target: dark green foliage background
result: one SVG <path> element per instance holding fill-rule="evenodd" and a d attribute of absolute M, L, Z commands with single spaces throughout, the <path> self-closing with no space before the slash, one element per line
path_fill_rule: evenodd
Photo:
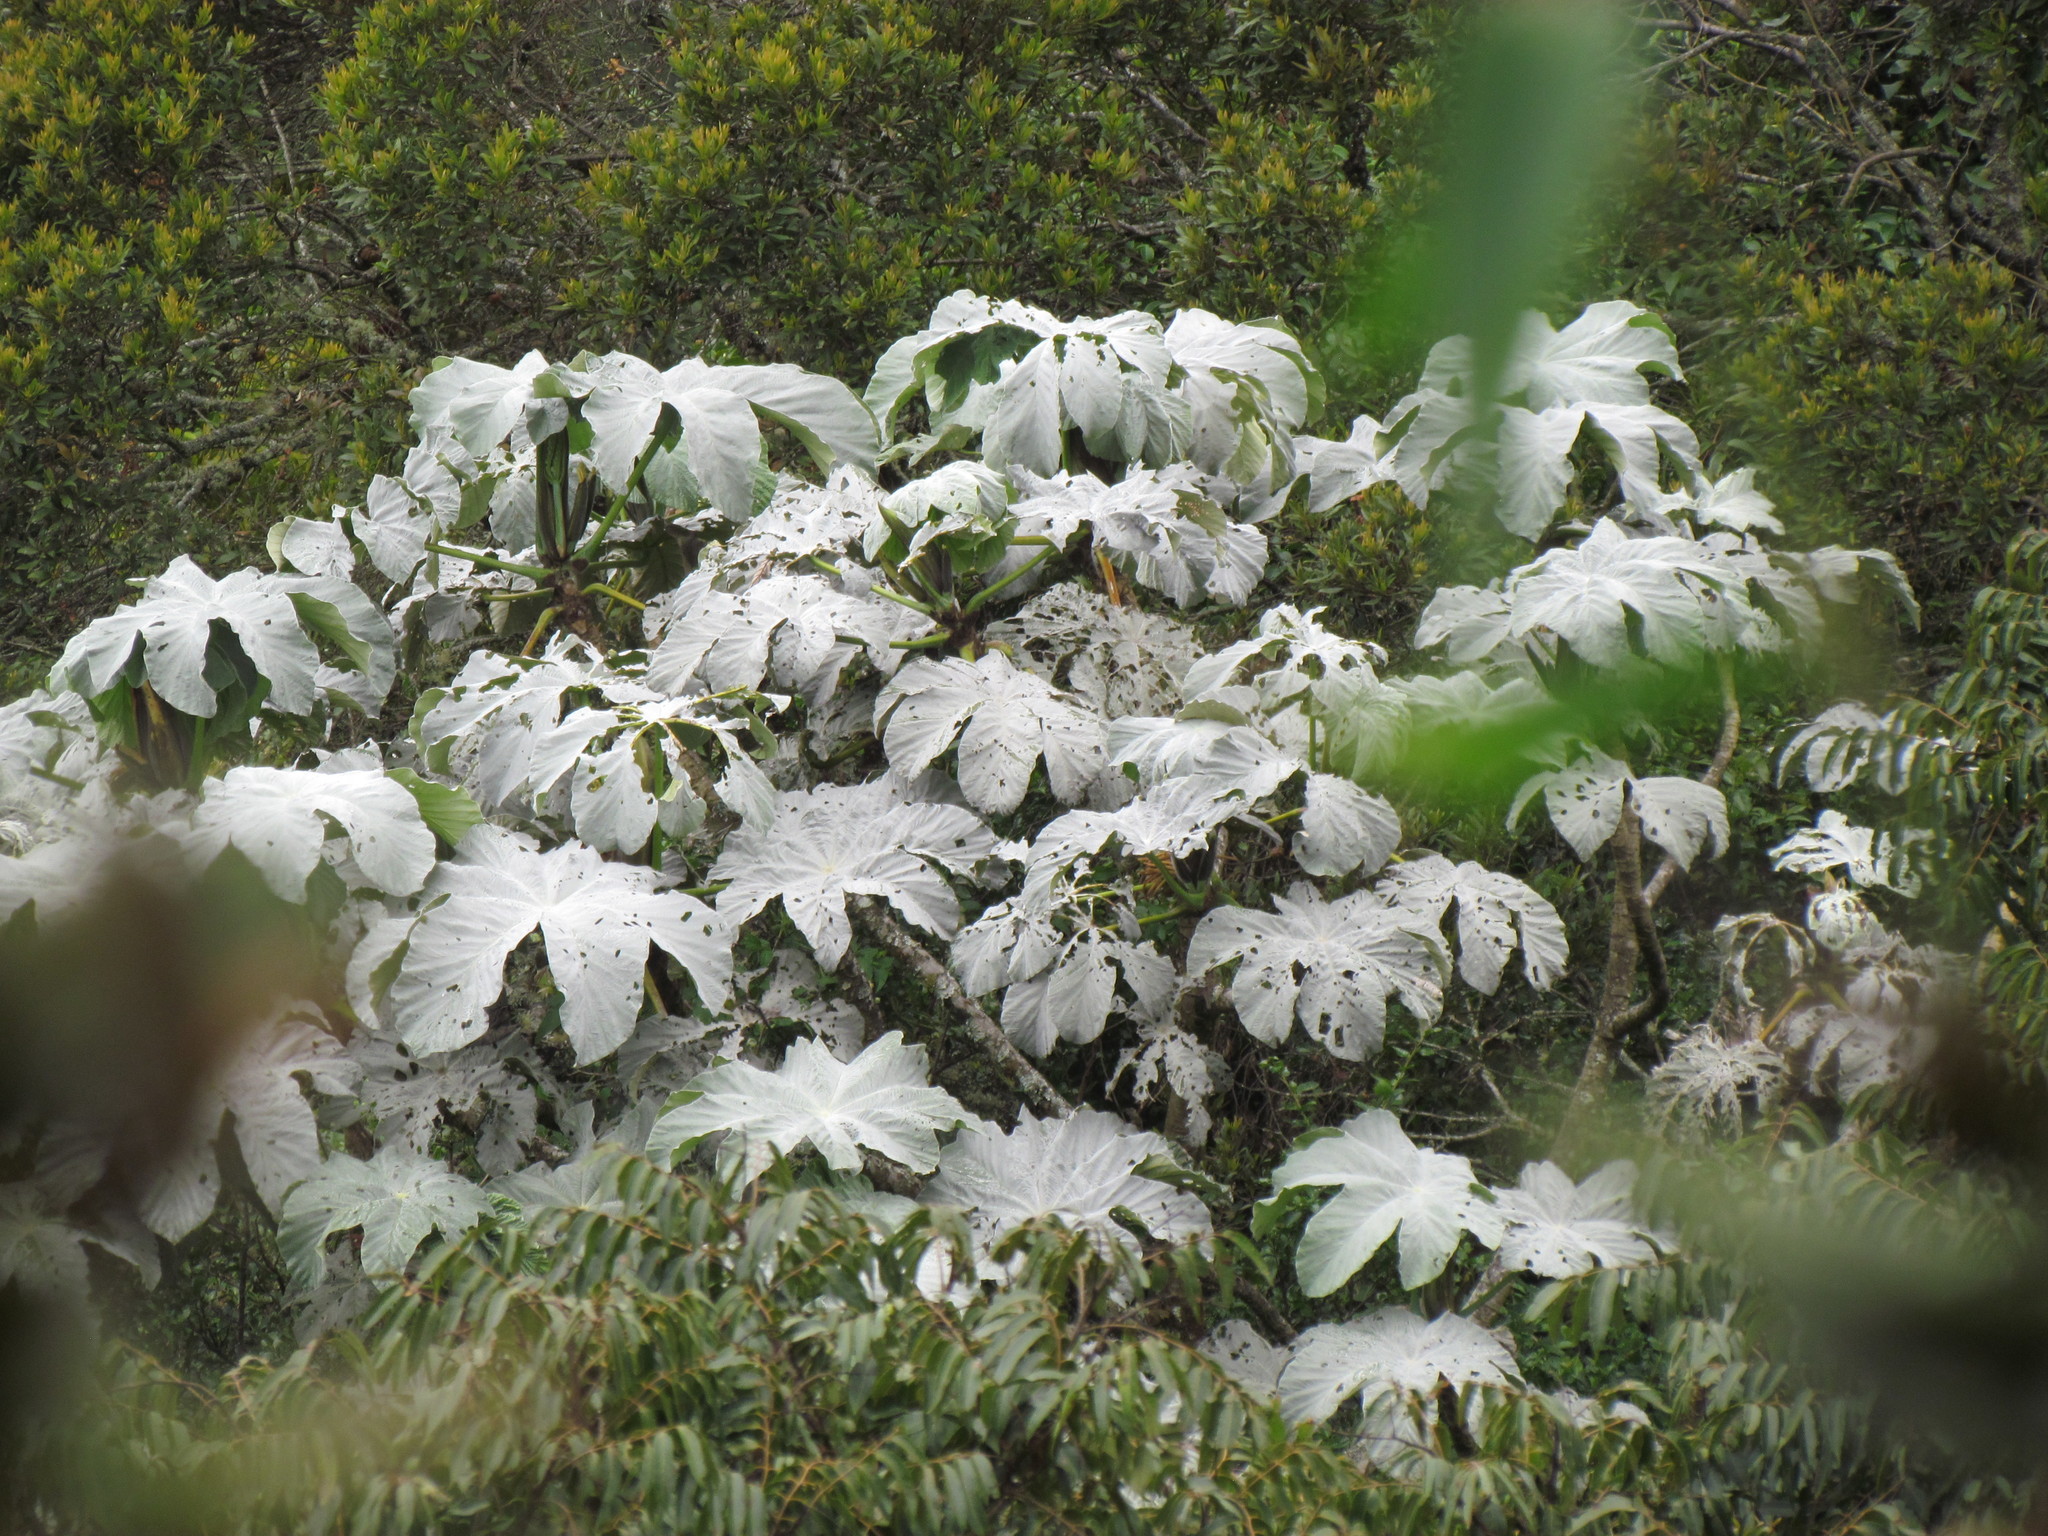
<path fill-rule="evenodd" d="M 1385 406 L 1414 357 L 1359 355 L 1330 336 L 1353 270 L 1398 241 L 1429 182 L 1427 136 L 1460 40 L 1456 11 L 1410 0 L 826 0 L 819 4 L 275 0 L 37 0 L 0 23 L 0 666 L 24 679 L 63 636 L 176 548 L 218 565 L 254 557 L 269 522 L 355 493 L 398 456 L 404 387 L 435 354 L 625 347 L 659 358 L 695 351 L 793 361 L 862 382 L 876 352 L 958 285 L 1076 313 L 1200 304 L 1237 317 L 1277 312 L 1324 346 L 1336 419 Z M 1630 165 L 1603 197 L 1552 307 L 1623 294 L 1667 314 L 1693 367 L 1691 412 L 1711 443 L 1758 460 L 1801 535 L 1854 537 L 1898 548 L 1946 640 L 2012 531 L 2039 516 L 2048 488 L 2048 345 L 2041 328 L 2043 6 L 1813 6 L 1757 23 L 1811 36 L 1803 65 L 1741 41 L 1649 43 Z M 1290 581 L 1398 636 L 1428 551 L 1413 531 L 1381 526 L 1362 543 L 1340 528 Z M 1933 210 L 1918 195 L 1923 171 L 1949 188 Z"/>

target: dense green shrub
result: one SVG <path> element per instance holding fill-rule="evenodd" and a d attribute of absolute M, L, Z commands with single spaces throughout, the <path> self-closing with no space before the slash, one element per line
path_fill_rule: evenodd
<path fill-rule="evenodd" d="M 1202 1358 L 1149 1327 L 1149 1315 L 1177 1298 L 1132 1293 L 1143 1271 L 1096 1256 L 1084 1235 L 1019 1238 L 1016 1281 L 967 1303 L 918 1293 L 929 1250 L 969 1239 L 919 1214 L 894 1229 L 814 1188 L 739 1197 L 633 1161 L 566 1203 L 540 1232 L 448 1250 L 420 1282 L 385 1299 L 360 1346 L 346 1336 L 269 1366 L 252 1360 L 215 1395 L 134 1357 L 86 1458 L 81 1503 L 102 1528 L 519 1532 L 543 1528 L 805 1533 L 1185 1532 L 1340 1532 L 1364 1481 L 1337 1455 L 1288 1429 L 1274 1408 L 1247 1398 Z"/>
<path fill-rule="evenodd" d="M 0 642 L 45 643 L 32 627 L 81 614 L 65 603 L 79 579 L 156 558 L 149 540 L 165 531 L 135 491 L 152 464 L 199 452 L 193 433 L 217 418 L 217 396 L 236 389 L 237 274 L 262 255 L 231 223 L 230 196 L 219 178 L 226 121 L 252 87 L 246 39 L 217 24 L 208 7 L 161 0 L 124 3 L 62 0 L 0 21 L 0 542 L 15 591 L 55 588 L 57 611 L 6 602 Z"/>
<path fill-rule="evenodd" d="M 1997 573 L 2005 540 L 2048 515 L 2048 334 L 2025 313 L 2010 276 L 1985 265 L 1934 265 L 1910 276 L 1867 273 L 1777 284 L 1752 344 L 1726 361 L 1727 430 L 1782 475 L 1788 518 L 1807 537 L 1872 536 L 1894 550 L 1937 606 L 1930 618 L 1946 634 L 1973 592 Z"/>

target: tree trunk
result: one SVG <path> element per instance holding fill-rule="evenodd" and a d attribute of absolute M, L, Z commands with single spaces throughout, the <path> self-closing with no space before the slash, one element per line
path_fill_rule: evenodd
<path fill-rule="evenodd" d="M 1621 1042 L 1631 1031 L 1654 1018 L 1668 1000 L 1668 980 L 1642 888 L 1640 822 L 1630 797 L 1624 792 L 1622 816 L 1610 843 L 1616 877 L 1610 921 L 1608 955 L 1592 1035 L 1551 1152 L 1552 1159 L 1567 1168 L 1583 1150 L 1598 1106 L 1605 1097 Z M 1644 1004 L 1630 1005 L 1637 973 L 1646 952 L 1651 964 L 1651 996 Z"/>

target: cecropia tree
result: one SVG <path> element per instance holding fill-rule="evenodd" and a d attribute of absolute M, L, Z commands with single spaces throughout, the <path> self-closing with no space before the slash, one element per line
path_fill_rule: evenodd
<path fill-rule="evenodd" d="M 1233 1239 L 1195 1149 L 1213 1136 L 1243 1165 L 1266 1142 L 1232 1133 L 1233 1071 L 1266 1061 L 1365 1093 L 1385 1039 L 1438 1040 L 1481 1005 L 1557 986 L 1572 960 L 1565 922 L 1537 884 L 1411 835 L 1415 786 L 1397 771 L 1411 740 L 1521 718 L 1591 675 L 1717 678 L 1726 712 L 1721 744 L 1695 775 L 1636 771 L 1651 743 L 1626 711 L 1534 745 L 1510 824 L 1538 800 L 1571 852 L 1614 869 L 1607 966 L 1571 1117 L 1598 1102 L 1619 1047 L 1669 995 L 1651 907 L 1673 879 L 1731 843 L 1721 788 L 1740 720 L 1732 660 L 1801 645 L 1864 575 L 1899 589 L 1882 553 L 1773 551 L 1777 522 L 1745 470 L 1708 471 L 1693 433 L 1650 392 L 1681 369 L 1670 335 L 1632 304 L 1596 304 L 1560 331 L 1531 315 L 1491 402 L 1474 402 L 1465 342 L 1437 347 L 1414 394 L 1321 440 L 1322 379 L 1280 324 L 1133 313 L 1072 320 L 962 292 L 884 354 L 863 391 L 794 369 L 601 356 L 442 361 L 411 393 L 417 445 L 355 505 L 279 525 L 271 571 L 209 576 L 182 557 L 67 646 L 43 691 L 0 708 L 0 918 L 48 926 L 79 904 L 111 850 L 192 872 L 241 858 L 322 937 L 325 970 L 267 1007 L 208 1077 L 179 1160 L 149 1189 L 121 1189 L 51 1121 L 10 1128 L 17 1177 L 0 1187 L 0 1280 L 75 1291 L 83 1242 L 153 1265 L 122 1233 L 190 1234 L 244 1169 L 319 1327 L 404 1274 L 429 1238 L 544 1232 L 565 1201 L 601 1200 L 600 1147 L 752 1181 L 782 1162 L 855 1202 L 918 1200 L 963 1211 L 977 1247 L 932 1287 L 1005 1284 L 1004 1242 L 1022 1225 L 1063 1222 L 1099 1248 L 1210 1265 Z M 1433 1317 L 1388 1304 L 1268 1345 L 1239 1321 L 1222 1351 L 1304 1421 L 1364 1399 L 1369 1441 L 1387 1442 L 1414 1401 L 1528 1387 L 1505 1337 L 1445 1291 L 1453 1262 L 1559 1284 L 1666 1261 L 1632 1201 L 1633 1168 L 1532 1164 L 1502 1188 L 1377 1105 L 1252 1170 L 1273 1186 L 1253 1225 L 1267 1237 L 1312 1205 L 1291 1251 L 1299 1292 L 1357 1311 L 1368 1284 L 1429 1293 Z M 1489 585 L 1442 590 L 1423 614 L 1409 670 L 1264 586 L 1286 507 L 1329 508 L 1386 483 L 1423 505 L 1481 484 L 1481 505 L 1542 551 Z M 1657 1089 L 1704 1120 L 1739 1102 L 1730 1051 L 1801 1073 L 1851 1092 L 1911 1055 L 1897 977 L 1928 964 L 1881 930 L 1837 942 L 1815 930 L 1810 981 L 1848 975 L 1871 993 L 1871 1017 L 1797 1014 L 1805 1054 L 1790 1067 L 1746 1024 L 1685 1045 Z M 1904 887 L 1898 845 L 1829 819 L 1778 850 L 1785 868 Z M 931 1008 L 886 1011 L 877 991 L 908 987 Z M 410 717 L 384 718 L 402 665 Z"/>

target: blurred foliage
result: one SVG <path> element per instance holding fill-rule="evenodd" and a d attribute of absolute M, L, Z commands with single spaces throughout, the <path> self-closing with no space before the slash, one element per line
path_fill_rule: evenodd
<path fill-rule="evenodd" d="M 2048 334 L 2028 318 L 2012 274 L 1983 263 L 1931 266 L 1898 278 L 1876 272 L 1789 278 L 1776 286 L 1755 340 L 1728 368 L 1728 428 L 1748 452 L 1778 468 L 1795 531 L 1801 538 L 1870 537 L 1897 554 L 1930 601 L 1929 626 L 1951 637 L 1975 588 L 1996 575 L 2001 544 L 2014 527 L 2048 518 Z"/>
<path fill-rule="evenodd" d="M 347 1335 L 274 1364 L 249 1363 L 216 1394 L 133 1356 L 72 1480 L 94 1529 L 302 1529 L 530 1531 L 538 1520 L 589 1530 L 676 1529 L 711 1532 L 1342 1531 L 1361 1482 L 1339 1457 L 1290 1433 L 1273 1408 L 1249 1402 L 1196 1354 L 1157 1335 L 1152 1315 L 1187 1303 L 1162 1289 L 1174 1277 L 1096 1255 L 1084 1235 L 1019 1238 L 1014 1283 L 958 1305 L 919 1294 L 917 1279 L 969 1238 L 922 1211 L 890 1230 L 819 1189 L 765 1189 L 751 1202 L 632 1160 L 596 1181 L 543 1227 L 453 1248 L 378 1305 L 359 1344 Z"/>
<path fill-rule="evenodd" d="M 532 1228 L 511 1224 L 438 1251 L 413 1282 L 389 1291 L 362 1326 L 271 1362 L 249 1360 L 216 1386 L 129 1350 L 119 1356 L 111 1391 L 42 1443 L 43 1516 L 84 1531 L 532 1530 L 537 1519 L 587 1530 L 1010 1532 L 1524 1532 L 1555 1536 L 1616 1518 L 1679 1531 L 1769 1532 L 1794 1510 L 1829 1529 L 1901 1533 L 1999 1499 L 1997 1486 L 1960 1485 L 1878 1436 L 1866 1399 L 1818 1395 L 1754 1356 L 1740 1325 L 1686 1315 L 1736 1295 L 1726 1271 L 1608 1273 L 1519 1292 L 1516 1333 L 1531 1371 L 1565 1391 L 1626 1378 L 1631 1396 L 1670 1410 L 1671 1430 L 1552 1392 L 1467 1391 L 1457 1428 L 1424 1424 L 1397 1477 L 1353 1465 L 1316 1430 L 1288 1429 L 1273 1406 L 1246 1396 L 1166 1332 L 1198 1324 L 1212 1297 L 1175 1255 L 1099 1254 L 1084 1236 L 1028 1229 L 1009 1240 L 1010 1282 L 931 1298 L 938 1258 L 967 1238 L 931 1211 L 880 1221 L 874 1195 L 806 1188 L 778 1171 L 749 1199 L 624 1158 Z M 1800 1167 L 1799 1198 L 1915 1205 L 1879 1149 L 1818 1154 Z"/>
<path fill-rule="evenodd" d="M 1928 638 L 1946 643 L 2009 536 L 2038 518 L 2048 492 L 2048 392 L 2041 387 L 2048 303 L 2042 284 L 2048 222 L 2048 6 L 2029 0 L 1974 5 L 1935 3 L 1711 5 L 1678 0 L 1654 8 L 1657 30 L 1633 183 L 1619 195 L 1584 252 L 1584 269 L 1662 312 L 1675 326 L 1708 427 L 1701 436 L 1747 454 L 1799 532 L 1837 531 L 1896 550 L 1928 610 Z"/>

